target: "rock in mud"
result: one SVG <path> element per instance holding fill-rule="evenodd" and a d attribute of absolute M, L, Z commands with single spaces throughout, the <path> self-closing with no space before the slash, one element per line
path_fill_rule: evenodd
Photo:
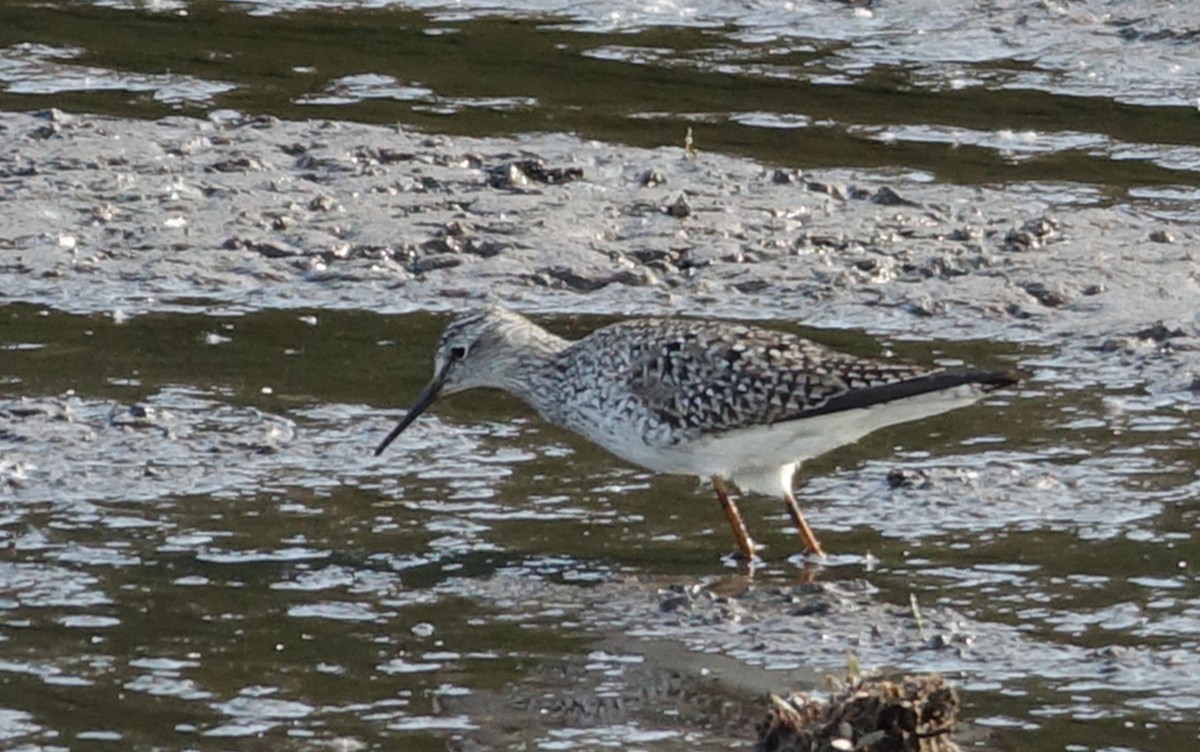
<path fill-rule="evenodd" d="M 579 167 L 548 167 L 542 159 L 530 158 L 532 159 L 519 159 L 487 169 L 487 184 L 496 189 L 519 189 L 532 183 L 555 185 L 572 182 L 583 178 L 583 170 Z"/>

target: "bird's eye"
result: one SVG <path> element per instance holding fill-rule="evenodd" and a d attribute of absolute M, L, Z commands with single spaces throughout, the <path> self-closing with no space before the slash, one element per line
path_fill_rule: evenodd
<path fill-rule="evenodd" d="M 467 353 L 467 348 L 460 345 L 451 347 L 449 353 L 452 359 L 457 360 L 463 359 Z"/>

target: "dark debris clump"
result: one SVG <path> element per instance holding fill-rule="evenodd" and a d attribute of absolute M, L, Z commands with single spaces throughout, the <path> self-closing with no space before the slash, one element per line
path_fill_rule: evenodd
<path fill-rule="evenodd" d="M 487 169 L 487 184 L 493 188 L 518 190 L 532 183 L 556 185 L 572 182 L 583 179 L 584 175 L 582 168 L 574 166 L 570 167 L 548 167 L 542 159 L 517 159 Z"/>
<path fill-rule="evenodd" d="M 882 679 L 859 678 L 824 702 L 798 692 L 786 700 L 772 694 L 767 717 L 759 724 L 756 751 L 762 752 L 956 752 L 960 749 L 951 736 L 960 705 L 956 692 L 938 674 L 905 677 L 900 683 Z"/>

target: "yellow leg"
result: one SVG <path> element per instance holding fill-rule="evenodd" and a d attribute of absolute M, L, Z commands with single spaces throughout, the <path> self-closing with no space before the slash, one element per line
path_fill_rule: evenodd
<path fill-rule="evenodd" d="M 747 560 L 754 559 L 756 546 L 749 535 L 744 522 L 737 507 L 730 497 L 723 479 L 719 476 L 713 476 L 711 479 L 726 517 L 731 527 L 739 553 Z"/>
<path fill-rule="evenodd" d="M 824 551 L 804 517 L 794 496 L 790 493 L 785 493 L 784 500 L 792 520 L 796 527 L 804 545 L 809 552 L 821 556 L 826 556 Z"/>

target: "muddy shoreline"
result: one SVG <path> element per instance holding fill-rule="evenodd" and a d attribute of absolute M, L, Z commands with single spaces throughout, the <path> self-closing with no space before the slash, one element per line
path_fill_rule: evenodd
<path fill-rule="evenodd" d="M 72 310 L 140 312 L 157 308 L 351 306 L 372 310 L 452 309 L 489 294 L 537 311 L 680 312 L 791 319 L 815 325 L 888 327 L 915 335 L 1050 341 L 1084 327 L 1095 336 L 1113 336 L 1186 315 L 1193 281 L 1176 273 L 1192 261 L 1193 230 L 1157 216 L 1152 205 L 1136 207 L 1046 185 L 969 187 L 932 183 L 923 174 L 852 171 L 806 174 L 681 147 L 653 151 L 582 141 L 561 135 L 503 139 L 452 138 L 342 122 L 291 122 L 218 113 L 209 120 L 172 118 L 151 122 L 48 112 L 0 114 L 1 171 L 8 207 L 2 228 L 4 297 Z"/>
<path fill-rule="evenodd" d="M 0 303 L 27 303 L 70 312 L 108 315 L 115 321 L 162 312 L 240 313 L 270 309 L 338 309 L 383 312 L 454 311 L 491 297 L 530 313 L 677 314 L 789 321 L 811 326 L 861 329 L 885 338 L 1006 343 L 1028 378 L 1025 399 L 1062 384 L 1123 390 L 1111 425 L 1128 428 L 1139 410 L 1188 408 L 1198 383 L 1196 232 L 1151 203 L 1132 204 L 1056 185 L 956 186 L 908 172 L 794 172 L 684 146 L 645 150 L 552 135 L 505 139 L 453 138 L 343 122 L 291 122 L 219 112 L 209 119 L 126 120 L 50 112 L 0 114 L 0 176 L 5 210 L 0 217 Z M 850 649 L 871 665 L 939 668 L 944 650 L 951 673 L 965 666 L 1019 678 L 1026 638 L 1010 626 L 972 622 L 948 608 L 930 607 L 923 625 L 875 599 L 869 585 L 849 594 L 834 584 L 803 592 L 747 586 L 720 598 L 703 588 L 626 581 L 589 589 L 495 577 L 444 584 L 444 594 L 496 604 L 516 620 L 553 601 L 595 633 L 688 646 L 689 655 L 732 657 L 747 673 L 722 685 L 747 692 L 764 690 L 760 668 L 792 667 L 798 682 L 835 669 Z M 1097 680 L 1116 662 L 1152 670 L 1173 663 L 1150 648 L 1112 654 L 1078 647 L 1059 650 L 1063 666 Z M 532 705 L 530 725 L 552 724 L 529 697 L 476 694 L 472 714 L 497 714 L 516 701 Z M 1015 498 L 1041 488 L 1035 472 L 985 477 Z M 61 430 L 54 407 L 21 418 L 56 425 L 29 431 L 29 442 Z M 271 437 L 273 453 L 299 442 L 291 421 Z M 674 657 L 652 671 L 708 676 L 700 663 L 678 667 Z M 138 450 L 153 455 L 158 437 L 132 426 Z M 706 739 L 714 750 L 730 743 L 727 728 Z M 952 484 L 951 473 L 934 468 L 935 478 Z"/>

